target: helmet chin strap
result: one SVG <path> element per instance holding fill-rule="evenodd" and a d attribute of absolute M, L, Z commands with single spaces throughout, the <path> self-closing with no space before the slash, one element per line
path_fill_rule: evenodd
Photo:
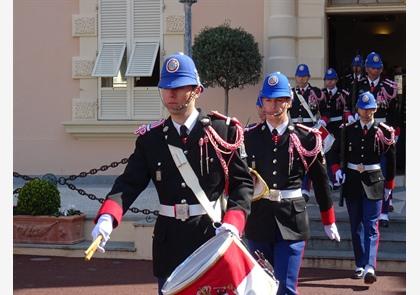
<path fill-rule="evenodd" d="M 179 111 L 187 108 L 190 103 L 191 103 L 193 96 L 193 94 L 191 94 L 187 101 L 183 104 L 176 108 L 177 111 Z"/>

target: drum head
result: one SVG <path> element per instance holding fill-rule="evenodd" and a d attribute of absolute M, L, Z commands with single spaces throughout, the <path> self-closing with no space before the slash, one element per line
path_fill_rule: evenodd
<path fill-rule="evenodd" d="M 223 256 L 225 252 L 233 241 L 233 233 L 226 231 L 215 236 L 202 245 L 178 266 L 172 273 L 165 283 L 162 289 L 162 293 L 166 295 L 178 292 L 186 287 L 203 275 L 219 258 Z"/>

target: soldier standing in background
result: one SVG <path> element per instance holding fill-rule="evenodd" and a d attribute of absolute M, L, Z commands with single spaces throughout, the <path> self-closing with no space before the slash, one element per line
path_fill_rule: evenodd
<path fill-rule="evenodd" d="M 347 74 L 344 79 L 343 88 L 349 93 L 347 102 L 349 110 L 354 114 L 357 113 L 355 108 L 358 95 L 359 95 L 359 83 L 365 79 L 365 76 L 363 72 L 363 59 L 361 55 L 356 55 L 352 61 L 352 73 Z"/>
<path fill-rule="evenodd" d="M 394 81 L 382 77 L 383 65 L 382 60 L 379 54 L 375 52 L 371 52 L 367 57 L 365 63 L 366 75 L 366 79 L 365 79 L 359 83 L 360 87 L 358 92 L 364 92 L 369 91 L 375 98 L 377 105 L 377 110 L 375 114 L 375 121 L 385 123 L 394 128 L 397 140 L 400 133 L 397 106 L 397 85 Z M 387 227 L 389 226 L 389 204 L 392 198 L 392 194 L 388 199 L 384 200 L 381 214 L 379 219 L 380 221 L 380 226 Z M 385 175 L 389 174 L 385 167 L 388 167 L 386 158 L 382 156 L 381 163 L 382 169 Z"/>
<path fill-rule="evenodd" d="M 332 161 L 336 156 L 332 155 L 338 153 L 341 134 L 340 125 L 349 121 L 354 121 L 354 117 L 352 116 L 347 104 L 349 93 L 345 90 L 338 87 L 337 88 L 338 76 L 334 68 L 330 68 L 325 72 L 324 79 L 325 88 L 321 89 L 326 99 L 320 102 L 320 109 L 321 119 L 327 124 L 326 127 L 329 132 L 334 136 L 335 140 L 330 150 L 326 151 L 327 169 L 332 188 L 338 188 L 340 184 L 336 182 L 331 169 Z"/>
<path fill-rule="evenodd" d="M 316 124 L 320 124 L 326 127 L 326 122 L 321 119 L 320 118 L 319 106 L 321 101 L 325 99 L 322 90 L 309 84 L 310 76 L 309 67 L 305 64 L 299 64 L 296 69 L 295 76 L 295 86 L 292 90 L 294 99 L 291 107 L 289 110 L 290 116 L 293 123 L 298 123 L 313 128 Z M 305 176 L 302 185 L 302 194 L 308 202 L 311 188 L 311 182 L 307 175 Z"/>
<path fill-rule="evenodd" d="M 393 128 L 375 120 L 373 115 L 377 110 L 377 104 L 373 95 L 369 92 L 360 94 L 356 105 L 360 119 L 355 122 L 346 124 L 342 129 L 340 149 L 340 158 L 336 158 L 333 167 L 337 181 L 343 182 L 342 193 L 345 199 L 350 222 L 352 241 L 356 267 L 353 278 L 364 278 L 364 283 L 373 284 L 377 279 L 375 272 L 379 239 L 378 219 L 381 213 L 383 199 L 387 200 L 394 188 L 394 179 L 396 170 L 395 151 L 395 141 Z M 386 175 L 380 165 L 381 157 L 386 157 Z"/>

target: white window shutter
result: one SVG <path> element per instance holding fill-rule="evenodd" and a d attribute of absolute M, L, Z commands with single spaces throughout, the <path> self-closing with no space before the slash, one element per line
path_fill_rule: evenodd
<path fill-rule="evenodd" d="M 99 108 L 99 115 L 100 119 L 105 119 L 122 120 L 128 118 L 128 107 L 127 90 L 125 89 L 113 88 L 115 89 L 101 89 L 101 98 Z"/>
<path fill-rule="evenodd" d="M 92 72 L 92 76 L 99 77 L 116 77 L 118 74 L 124 54 L 126 46 L 126 42 L 105 42 L 101 44 L 101 48 L 98 55 Z"/>
<path fill-rule="evenodd" d="M 151 77 L 152 75 L 159 47 L 159 42 L 136 42 L 130 58 L 128 64 L 127 70 L 126 72 L 126 76 Z"/>
<path fill-rule="evenodd" d="M 163 115 L 163 109 L 162 104 L 160 98 L 159 91 L 157 87 L 135 87 L 133 93 L 133 113 L 134 119 L 149 120 L 155 120 L 160 119 Z"/>
<path fill-rule="evenodd" d="M 133 35 L 134 39 L 147 38 L 156 40 L 160 40 L 161 24 L 161 0 L 133 0 Z"/>
<path fill-rule="evenodd" d="M 122 39 L 120 38 L 127 39 L 127 22 L 128 18 L 127 11 L 127 0 L 100 0 L 99 4 L 99 8 L 100 34 L 102 40 L 107 39 L 113 38 Z"/>

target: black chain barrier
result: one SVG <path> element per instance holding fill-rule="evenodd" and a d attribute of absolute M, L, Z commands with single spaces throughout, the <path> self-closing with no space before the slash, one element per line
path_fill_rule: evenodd
<path fill-rule="evenodd" d="M 113 162 L 108 165 L 104 165 L 97 169 L 95 167 L 87 172 L 82 172 L 77 175 L 71 175 L 67 177 L 61 177 L 57 178 L 52 174 L 47 174 L 48 178 L 55 183 L 62 185 L 66 185 L 70 190 L 77 191 L 80 195 L 88 197 L 90 200 L 94 200 L 99 202 L 102 204 L 106 199 L 98 197 L 91 193 L 87 193 L 85 190 L 76 187 L 73 183 L 68 181 L 73 181 L 79 178 L 83 178 L 88 176 L 97 174 L 100 171 L 105 171 L 111 168 L 115 168 L 122 164 L 127 164 L 129 158 L 124 158 L 118 162 Z M 135 207 L 128 208 L 128 210 L 134 213 L 140 213 L 146 215 L 146 220 L 151 222 L 153 218 L 149 215 L 153 215 L 157 216 L 160 212 L 157 210 L 143 209 L 139 209 Z M 13 177 L 20 178 L 26 181 L 29 181 L 35 179 L 39 179 L 39 177 L 32 177 L 25 175 L 20 174 L 17 172 L 13 172 Z M 15 197 L 20 193 L 21 188 L 17 188 L 12 192 Z"/>

